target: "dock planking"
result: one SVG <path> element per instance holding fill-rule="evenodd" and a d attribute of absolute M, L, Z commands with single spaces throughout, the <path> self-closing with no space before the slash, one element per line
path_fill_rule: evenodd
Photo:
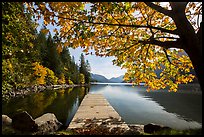
<path fill-rule="evenodd" d="M 67 129 L 73 129 L 80 128 L 84 128 L 86 124 L 86 121 L 100 121 L 104 124 L 108 124 L 106 125 L 107 127 L 114 126 L 119 127 L 128 128 L 127 124 L 123 121 L 121 117 L 109 103 L 104 97 L 102 94 L 90 94 L 90 93 L 86 95 L 82 101 L 75 115 L 72 120 Z M 102 122 L 105 121 L 109 121 L 107 120 L 111 120 L 111 124 L 110 122 Z"/>

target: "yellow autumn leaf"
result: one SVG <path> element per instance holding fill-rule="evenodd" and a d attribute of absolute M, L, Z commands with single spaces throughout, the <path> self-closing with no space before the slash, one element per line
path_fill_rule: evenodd
<path fill-rule="evenodd" d="M 53 31 L 53 32 L 58 33 L 58 30 L 55 28 Z"/>
<path fill-rule="evenodd" d="M 49 29 L 42 29 L 42 31 L 41 29 L 42 33 L 47 34 L 49 31 Z"/>
<path fill-rule="evenodd" d="M 62 51 L 62 46 L 60 45 L 58 45 L 57 48 L 58 53 L 61 53 Z"/>
<path fill-rule="evenodd" d="M 48 25 L 48 22 L 45 20 L 43 21 L 45 25 Z"/>

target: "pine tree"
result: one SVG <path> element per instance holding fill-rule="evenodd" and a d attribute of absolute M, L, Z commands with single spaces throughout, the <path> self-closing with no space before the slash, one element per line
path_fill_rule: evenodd
<path fill-rule="evenodd" d="M 63 71 L 63 72 L 65 76 L 66 80 L 69 80 L 71 76 L 72 75 L 70 69 L 71 71 L 71 58 L 69 50 L 67 47 L 63 47 L 63 49 L 61 53 L 60 54 L 60 58 L 63 65 L 64 66 Z"/>
<path fill-rule="evenodd" d="M 45 28 L 41 28 L 40 32 L 39 33 L 38 35 L 37 33 L 37 37 L 34 43 L 35 47 L 34 45 L 34 49 L 39 52 L 38 53 L 37 55 L 36 53 L 37 59 L 37 61 L 42 62 L 40 63 L 44 66 L 48 66 L 47 62 L 48 56 L 47 57 L 48 53 L 47 49 L 48 51 L 46 44 L 47 46 L 47 41 L 46 34 L 41 31 L 41 30 Z"/>
<path fill-rule="evenodd" d="M 83 52 L 80 57 L 80 65 L 79 72 L 83 74 L 85 78 L 85 82 L 87 85 L 90 81 L 90 65 L 88 61 L 89 60 L 85 61 L 85 56 L 84 58 Z"/>
<path fill-rule="evenodd" d="M 81 53 L 80 60 L 80 65 L 79 69 L 80 73 L 85 74 L 86 70 L 85 59 L 83 53 Z"/>
<path fill-rule="evenodd" d="M 90 82 L 91 77 L 90 79 L 91 76 L 90 73 L 91 69 L 90 65 L 87 59 L 86 62 L 86 68 L 85 79 L 85 83 L 89 84 Z"/>
<path fill-rule="evenodd" d="M 75 62 L 74 56 L 72 56 L 71 65 L 71 71 L 70 69 L 72 76 L 71 74 L 71 79 L 75 84 L 79 84 L 79 77 L 80 73 L 79 72 L 79 68 L 77 64 Z"/>
<path fill-rule="evenodd" d="M 54 73 L 58 76 L 60 76 L 63 71 L 63 69 L 62 71 L 63 65 L 60 59 L 59 53 L 57 51 L 57 47 L 52 38 L 50 32 L 47 40 L 48 55 L 47 56 L 48 65 L 47 63 L 48 66 L 45 67 L 47 67 L 54 71 Z"/>

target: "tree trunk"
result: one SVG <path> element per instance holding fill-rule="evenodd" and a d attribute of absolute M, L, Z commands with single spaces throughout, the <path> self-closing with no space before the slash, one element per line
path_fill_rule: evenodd
<path fill-rule="evenodd" d="M 192 63 L 198 80 L 202 91 L 203 91 L 203 87 L 201 83 L 203 80 L 203 73 L 202 56 L 202 37 L 201 39 L 202 33 L 202 23 L 199 32 L 199 34 L 196 34 L 194 29 L 190 22 L 188 20 L 185 14 L 185 10 L 187 3 L 183 2 L 177 3 L 172 2 L 171 4 L 173 16 L 172 17 L 176 25 L 177 29 L 179 33 L 179 36 L 182 42 L 181 46 L 180 48 L 185 50 L 188 55 L 190 58 Z"/>
<path fill-rule="evenodd" d="M 202 54 L 200 55 L 199 53 L 201 49 L 199 51 L 194 49 L 193 48 L 193 44 L 192 47 L 190 50 L 186 50 L 186 51 L 190 58 L 192 62 L 196 75 L 197 78 L 200 85 L 202 92 L 203 90 L 203 85 L 201 83 L 203 80 L 203 74 L 204 76 L 203 71 L 204 71 L 202 61 Z"/>

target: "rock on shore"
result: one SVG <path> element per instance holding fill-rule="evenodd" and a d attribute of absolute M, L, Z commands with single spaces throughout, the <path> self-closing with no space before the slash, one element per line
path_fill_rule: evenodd
<path fill-rule="evenodd" d="M 66 131 L 71 131 L 74 133 L 82 135 L 141 135 L 145 133 L 149 133 L 150 134 L 163 130 L 169 129 L 171 128 L 152 123 L 145 125 L 128 124 L 128 125 L 122 123 L 116 119 L 112 118 L 108 118 L 110 119 L 88 119 L 84 121 L 81 121 L 81 123 L 84 123 L 83 128 L 77 128 L 69 129 Z M 47 113 L 35 119 L 34 119 L 25 111 L 16 114 L 12 119 L 10 118 L 6 115 L 2 115 L 2 128 L 5 127 L 9 127 L 13 129 L 11 131 L 21 135 L 21 134 L 42 135 L 46 135 L 55 134 L 55 132 L 59 130 L 59 129 L 62 125 L 57 119 L 55 115 L 51 113 Z M 120 126 L 117 125 L 119 124 Z"/>
<path fill-rule="evenodd" d="M 59 122 L 54 114 L 50 113 L 47 113 L 39 117 L 34 120 L 26 111 L 24 111 L 16 114 L 12 119 L 10 118 L 6 115 L 2 115 L 2 126 L 11 126 L 12 129 L 16 131 L 16 133 L 28 134 L 37 135 L 47 135 L 51 133 L 56 132 L 62 125 L 63 124 Z"/>
<path fill-rule="evenodd" d="M 36 134 L 49 134 L 50 132 L 54 132 L 58 130 L 62 125 L 63 124 L 59 122 L 54 114 L 51 113 L 47 113 L 45 114 L 40 117 L 35 119 L 35 123 L 36 123 L 38 127 L 38 132 L 37 130 Z"/>
<path fill-rule="evenodd" d="M 12 124 L 12 119 L 6 115 L 2 115 L 2 125 L 4 125 L 8 126 Z"/>

